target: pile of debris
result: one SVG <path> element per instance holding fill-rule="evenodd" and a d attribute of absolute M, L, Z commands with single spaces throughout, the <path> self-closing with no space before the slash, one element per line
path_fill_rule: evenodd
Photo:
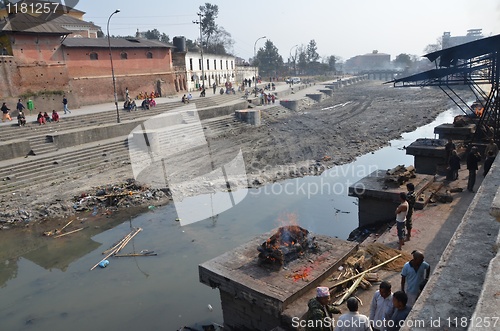
<path fill-rule="evenodd" d="M 153 201 L 171 197 L 171 193 L 168 188 L 162 189 L 152 189 L 138 183 L 133 179 L 127 179 L 125 182 L 119 185 L 110 185 L 94 188 L 92 193 L 82 193 L 81 195 L 74 198 L 75 203 L 74 203 L 73 207 L 76 212 L 93 211 L 93 215 L 96 216 L 100 209 L 110 210 L 110 207 L 126 207 L 142 205 L 149 200 Z"/>
<path fill-rule="evenodd" d="M 353 255 L 348 258 L 344 264 L 339 268 L 338 272 L 328 280 L 337 282 L 332 286 L 330 286 L 330 291 L 333 297 L 337 299 L 333 304 L 340 305 L 356 291 L 359 287 L 366 290 L 370 288 L 372 284 L 380 281 L 377 271 L 382 268 L 388 270 L 400 272 L 407 261 L 411 260 L 411 256 L 409 253 L 396 250 L 379 243 L 374 243 L 360 249 Z"/>
<path fill-rule="evenodd" d="M 384 183 L 388 186 L 390 185 L 393 186 L 398 187 L 411 179 L 416 177 L 415 172 L 415 167 L 411 165 L 407 167 L 403 165 L 399 165 L 394 168 L 387 170 L 386 175 L 384 179 Z"/>
<path fill-rule="evenodd" d="M 148 206 L 152 209 L 157 205 L 163 204 L 171 199 L 171 191 L 167 188 L 158 189 L 148 187 L 137 182 L 133 179 L 128 179 L 124 182 L 119 184 L 96 187 L 91 190 L 74 197 L 70 200 L 60 199 L 54 199 L 46 202 L 30 205 L 32 206 L 24 205 L 22 209 L 18 208 L 18 204 L 13 203 L 11 208 L 8 203 L 4 204 L 6 208 L 0 213 L 0 230 L 7 230 L 11 228 L 22 226 L 28 226 L 34 223 L 52 219 L 62 219 L 71 217 L 76 214 L 89 213 L 93 216 L 102 215 L 110 215 L 121 207 Z"/>

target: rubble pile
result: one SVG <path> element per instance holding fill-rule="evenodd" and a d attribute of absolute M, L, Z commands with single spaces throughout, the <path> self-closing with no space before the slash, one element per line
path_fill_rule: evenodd
<path fill-rule="evenodd" d="M 170 198 L 171 194 L 168 188 L 157 189 L 150 188 L 137 182 L 133 179 L 128 179 L 120 184 L 109 185 L 94 187 L 91 191 L 83 192 L 69 201 L 63 201 L 59 199 L 46 203 L 35 206 L 32 210 L 12 207 L 0 213 L 0 230 L 6 230 L 16 226 L 26 226 L 32 223 L 50 219 L 66 218 L 76 215 L 90 212 L 92 216 L 103 215 L 109 215 L 121 208 L 137 206 L 148 206 L 154 209 L 154 205 L 160 204 Z"/>

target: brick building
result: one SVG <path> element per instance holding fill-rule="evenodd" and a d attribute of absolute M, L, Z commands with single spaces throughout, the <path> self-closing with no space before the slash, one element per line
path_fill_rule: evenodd
<path fill-rule="evenodd" d="M 365 71 L 376 70 L 380 70 L 387 69 L 391 68 L 391 63 L 390 54 L 380 53 L 374 49 L 374 52 L 363 55 L 359 55 L 346 60 L 344 67 L 344 71 L 350 73 L 356 73 Z"/>
<path fill-rule="evenodd" d="M 112 101 L 114 96 L 108 42 L 108 38 L 97 38 L 99 28 L 93 24 L 83 21 L 83 12 L 68 8 L 68 13 L 62 14 L 50 20 L 44 20 L 32 15 L 19 13 L 9 15 L 0 20 L 0 90 L 0 98 L 12 103 L 21 96 L 40 98 L 48 104 L 51 100 L 60 104 L 61 95 L 65 93 L 74 108 L 84 104 L 92 104 Z M 174 71 L 172 63 L 172 45 L 151 40 L 134 38 L 129 39 L 119 38 L 110 38 L 110 45 L 116 81 L 118 99 L 123 99 L 123 91 L 128 87 L 131 95 L 135 96 L 141 92 L 156 92 L 163 96 L 174 94 L 186 89 L 186 73 Z"/>

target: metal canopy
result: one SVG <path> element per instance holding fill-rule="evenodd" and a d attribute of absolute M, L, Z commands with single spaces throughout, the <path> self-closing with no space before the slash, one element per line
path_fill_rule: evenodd
<path fill-rule="evenodd" d="M 409 76 L 396 79 L 386 83 L 393 83 L 394 87 L 437 86 L 468 116 L 474 117 L 472 108 L 451 87 L 458 86 L 468 86 L 484 109 L 481 116 L 474 119 L 477 129 L 471 142 L 477 142 L 487 139 L 494 138 L 500 145 L 500 97 L 499 93 L 500 87 L 500 34 L 423 55 L 436 65 L 436 69 L 430 70 Z M 482 89 L 486 87 L 490 88 L 489 92 Z"/>

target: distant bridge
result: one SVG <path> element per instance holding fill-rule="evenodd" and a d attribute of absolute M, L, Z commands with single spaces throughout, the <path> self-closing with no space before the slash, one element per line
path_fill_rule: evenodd
<path fill-rule="evenodd" d="M 368 80 L 377 80 L 388 81 L 393 80 L 396 76 L 397 75 L 401 73 L 401 71 L 400 70 L 392 69 L 380 69 L 378 70 L 367 70 L 361 71 L 357 74 L 360 75 L 366 75 Z"/>

